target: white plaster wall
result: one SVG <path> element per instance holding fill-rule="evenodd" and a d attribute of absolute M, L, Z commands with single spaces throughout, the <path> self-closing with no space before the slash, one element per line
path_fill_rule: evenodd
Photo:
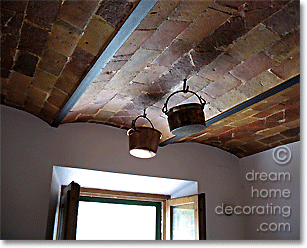
<path fill-rule="evenodd" d="M 199 144 L 174 144 L 159 149 L 157 156 L 152 159 L 146 160 L 137 159 L 128 154 L 128 140 L 125 130 L 118 129 L 102 125 L 90 124 L 65 124 L 56 129 L 51 127 L 41 120 L 25 112 L 5 106 L 1 106 L 1 217 L 1 239 L 45 239 L 47 230 L 47 237 L 50 237 L 50 219 L 48 222 L 49 198 L 55 199 L 56 182 L 52 187 L 51 192 L 52 169 L 53 165 L 67 166 L 114 172 L 190 180 L 198 182 L 200 193 L 206 193 L 207 216 L 207 238 L 216 240 L 223 239 L 243 239 L 243 223 L 242 218 L 234 216 L 227 218 L 223 216 L 218 216 L 215 212 L 215 207 L 225 201 L 230 201 L 234 204 L 241 204 L 240 178 L 238 164 L 238 158 L 226 152 L 216 148 Z"/>
<path fill-rule="evenodd" d="M 283 165 L 277 164 L 273 159 L 273 152 L 275 148 L 244 158 L 240 159 L 241 177 L 243 191 L 244 205 L 251 206 L 265 206 L 272 203 L 275 206 L 290 206 L 291 214 L 289 217 L 284 217 L 278 214 L 274 215 L 267 214 L 261 215 L 257 214 L 244 216 L 245 222 L 245 233 L 244 239 L 266 240 L 269 239 L 282 239 L 295 240 L 300 239 L 300 141 L 285 145 L 291 150 L 291 159 L 288 164 Z M 250 181 L 246 179 L 246 174 L 253 170 L 256 172 L 264 172 L 268 174 L 272 172 L 278 172 L 276 173 L 286 172 L 290 173 L 291 181 L 286 180 L 269 181 L 271 180 L 264 181 L 260 180 L 256 181 Z M 256 195 L 252 198 L 251 191 L 251 186 L 255 189 L 261 190 L 263 189 L 268 191 L 271 189 L 289 189 L 291 193 L 290 197 L 268 197 L 264 198 Z M 262 223 L 289 223 L 291 232 L 282 230 L 280 231 L 257 231 Z M 280 153 L 281 157 L 285 156 L 285 153 Z M 266 191 L 263 191 L 262 196 L 265 196 Z M 248 178 L 252 179 L 249 174 Z M 275 225 L 273 224 L 273 230 Z"/>

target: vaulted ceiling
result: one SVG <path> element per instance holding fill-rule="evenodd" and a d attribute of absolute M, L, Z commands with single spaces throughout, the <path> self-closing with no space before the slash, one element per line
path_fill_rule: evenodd
<path fill-rule="evenodd" d="M 276 0 L 255 1 L 233 0 L 103 0 L 1 1 L 1 103 L 33 114 L 53 126 L 78 122 L 85 122 L 109 125 L 129 130 L 132 121 L 146 109 L 147 116 L 162 134 L 161 146 L 178 142 L 196 142 L 219 147 L 241 158 L 280 145 L 300 140 L 300 3 L 296 0 Z M 198 133 L 180 137 L 171 134 L 168 126 L 167 117 L 161 110 L 168 96 L 175 91 L 182 89 L 184 78 L 191 89 L 207 101 L 204 110 L 207 128 Z M 198 102 L 197 98 L 191 93 L 181 93 L 173 96 L 169 102 L 170 107 L 185 103 Z M 139 119 L 137 125 L 147 125 L 146 120 Z"/>

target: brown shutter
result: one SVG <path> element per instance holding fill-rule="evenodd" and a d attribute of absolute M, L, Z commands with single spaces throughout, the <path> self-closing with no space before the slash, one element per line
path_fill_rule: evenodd
<path fill-rule="evenodd" d="M 59 222 L 58 235 L 57 239 L 62 240 L 75 240 L 76 238 L 77 218 L 78 212 L 78 208 L 80 189 L 80 185 L 74 182 L 71 182 L 71 184 L 64 188 L 60 204 L 60 213 Z"/>

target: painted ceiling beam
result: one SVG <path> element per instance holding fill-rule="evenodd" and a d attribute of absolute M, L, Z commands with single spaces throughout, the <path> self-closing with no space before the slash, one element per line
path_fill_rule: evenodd
<path fill-rule="evenodd" d="M 74 92 L 70 98 L 54 120 L 51 125 L 53 127 L 58 127 L 63 120 L 92 83 L 100 73 L 101 71 L 113 57 L 118 50 L 136 28 L 157 2 L 159 0 L 141 0 L 132 12 L 105 49 L 87 74 L 83 79 L 80 84 Z"/>
<path fill-rule="evenodd" d="M 300 82 L 300 75 L 299 75 L 295 77 L 274 87 L 267 91 L 259 95 L 240 104 L 206 121 L 206 125 L 207 127 L 219 121 L 232 115 L 253 105 L 286 89 Z M 159 144 L 162 147 L 177 141 L 187 136 L 175 136 Z"/>

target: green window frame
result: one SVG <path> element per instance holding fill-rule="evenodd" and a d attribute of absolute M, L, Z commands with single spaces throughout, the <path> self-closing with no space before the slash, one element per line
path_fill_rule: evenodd
<path fill-rule="evenodd" d="M 157 240 L 161 240 L 161 225 L 162 219 L 161 202 L 143 201 L 136 200 L 118 199 L 110 198 L 94 197 L 84 196 L 80 196 L 79 202 L 80 201 L 94 202 L 105 203 L 118 204 L 127 205 L 131 205 L 148 206 L 152 206 L 156 207 L 156 228 L 155 239 Z"/>

